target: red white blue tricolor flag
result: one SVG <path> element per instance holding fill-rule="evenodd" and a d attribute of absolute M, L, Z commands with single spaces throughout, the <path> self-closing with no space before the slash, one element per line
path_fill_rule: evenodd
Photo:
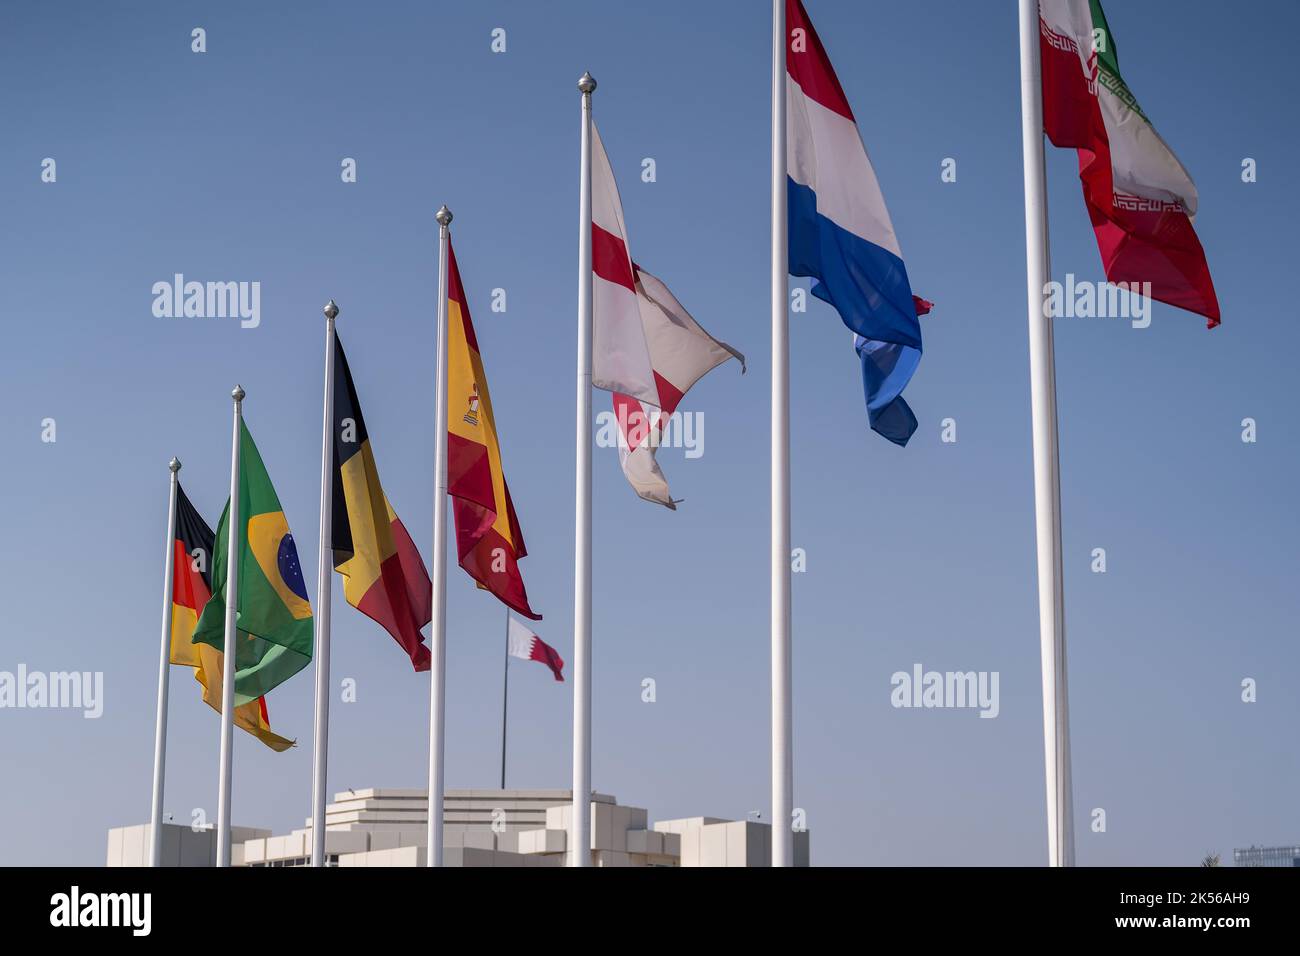
<path fill-rule="evenodd" d="M 789 273 L 814 278 L 811 294 L 831 304 L 855 335 L 854 345 L 860 359 L 870 425 L 876 432 L 903 446 L 915 430 L 918 421 L 901 395 L 920 362 L 922 346 L 918 316 L 930 311 L 931 304 L 913 296 L 897 238 L 852 111 L 823 46 L 800 0 L 786 0 L 788 239 Z"/>
<path fill-rule="evenodd" d="M 1209 329 L 1220 324 L 1220 308 L 1203 249 L 1192 224 L 1198 205 L 1198 193 L 1190 175 L 1154 127 L 1120 73 L 1117 48 L 1099 0 L 1040 0 L 1040 47 L 1044 128 L 1053 145 L 1077 149 L 1082 187 L 1108 280 L 1116 284 L 1150 283 L 1150 298 L 1205 316 Z"/>

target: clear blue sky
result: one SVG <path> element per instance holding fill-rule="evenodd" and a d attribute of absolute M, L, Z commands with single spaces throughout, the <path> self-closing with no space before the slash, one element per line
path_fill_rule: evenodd
<path fill-rule="evenodd" d="M 189 496 L 215 526 L 228 486 L 230 387 L 247 388 L 246 413 L 309 569 L 316 567 L 322 304 L 333 296 L 386 490 L 427 556 L 431 529 L 437 205 L 446 201 L 493 393 L 508 476 L 531 554 L 522 567 L 544 638 L 571 659 L 574 340 L 579 73 L 596 75 L 595 113 L 620 182 L 633 251 L 713 333 L 748 354 L 749 374 L 725 365 L 699 383 L 684 405 L 706 414 L 705 456 L 660 455 L 681 508 L 675 515 L 634 497 L 608 448 L 595 456 L 594 786 L 661 818 L 702 814 L 733 817 L 768 807 L 768 15 L 766 3 L 11 3 L 0 13 L 0 277 L 5 317 L 0 592 L 0 669 L 104 671 L 106 714 L 96 722 L 69 711 L 0 710 L 0 863 L 102 863 L 107 827 L 148 820 L 168 457 L 179 455 Z M 794 580 L 796 802 L 807 811 L 815 862 L 830 864 L 1038 864 L 1046 860 L 1031 462 L 1015 3 L 808 1 L 874 160 L 916 291 L 937 304 L 923 323 L 926 355 L 906 395 L 922 424 L 905 450 L 869 432 L 849 333 L 821 302 L 792 319 L 793 537 L 809 564 Z M 1200 186 L 1199 230 L 1223 308 L 1222 328 L 1160 305 L 1145 331 L 1111 319 L 1057 321 L 1067 613 L 1079 862 L 1086 864 L 1193 864 L 1204 852 L 1300 840 L 1296 619 L 1295 233 L 1298 78 L 1289 66 L 1300 7 L 1270 1 L 1253 16 L 1225 17 L 1211 0 L 1108 4 L 1126 80 Z M 334 705 L 330 789 L 425 784 L 428 687 L 384 631 L 345 605 L 335 586 L 333 676 L 357 679 L 359 702 Z M 497 785 L 504 610 L 454 567 L 448 582 L 448 785 Z M 234 820 L 285 832 L 309 815 L 312 675 L 304 672 L 271 696 L 273 725 L 300 745 L 279 756 L 238 735 Z M 527 664 L 512 672 L 511 785 L 568 786 L 572 687 Z M 174 671 L 167 810 L 215 816 L 217 721 L 181 668 Z M 918 662 L 931 669 L 1000 671 L 1001 715 L 892 709 L 889 676 Z M 179 272 L 192 279 L 262 282 L 262 324 L 154 318 L 150 286 Z M 1102 278 L 1071 152 L 1048 150 L 1053 275 Z M 1089 572 L 1092 548 L 1107 548 L 1109 573 Z M 359 182 L 340 182 L 341 158 L 357 159 Z M 491 288 L 507 289 L 508 312 L 488 310 Z M 1107 833 L 1089 832 L 1091 808 L 1107 810 Z M 1258 160 L 1259 182 L 1241 183 L 1242 158 Z M 194 26 L 207 29 L 207 54 L 189 51 Z M 57 159 L 58 183 L 39 182 L 44 157 Z M 958 443 L 940 443 L 942 419 L 958 421 Z M 1240 702 L 1244 677 L 1258 680 L 1258 703 Z M 1258 443 L 1239 440 L 1245 416 L 1258 420 Z M 492 28 L 506 28 L 507 53 L 489 51 Z M 642 158 L 657 160 L 658 182 L 639 181 Z M 957 159 L 957 183 L 939 181 L 943 158 Z M 57 419 L 57 443 L 40 442 L 43 418 Z M 657 680 L 657 703 L 641 702 L 644 677 Z"/>

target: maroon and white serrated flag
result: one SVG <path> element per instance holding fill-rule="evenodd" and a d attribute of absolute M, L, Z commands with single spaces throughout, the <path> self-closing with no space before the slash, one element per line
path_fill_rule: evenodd
<path fill-rule="evenodd" d="M 548 666 L 554 674 L 555 680 L 564 681 L 562 673 L 564 662 L 556 650 L 544 642 L 526 626 L 511 615 L 508 626 L 508 652 L 511 657 L 539 662 Z"/>

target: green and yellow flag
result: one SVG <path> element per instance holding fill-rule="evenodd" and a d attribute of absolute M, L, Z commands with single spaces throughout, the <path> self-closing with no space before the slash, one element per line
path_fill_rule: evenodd
<path fill-rule="evenodd" d="M 240 437 L 237 626 L 240 633 L 236 653 L 235 704 L 240 705 L 257 700 L 307 666 L 311 659 L 313 646 L 313 620 L 296 548 L 283 512 L 260 455 L 242 418 Z M 218 524 L 212 567 L 213 592 L 200 617 L 191 640 L 224 651 L 224 640 L 229 531 L 229 502 Z"/>
<path fill-rule="evenodd" d="M 170 664 L 194 667 L 195 678 L 203 687 L 203 701 L 220 714 L 222 703 L 223 653 L 205 644 L 192 644 L 191 639 L 201 612 L 211 597 L 210 557 L 215 543 L 214 534 L 177 483 L 176 535 L 173 544 L 173 585 Z M 281 752 L 295 745 L 294 741 L 280 736 L 271 730 L 265 697 L 234 708 L 234 724 L 250 733 L 274 751 Z"/>

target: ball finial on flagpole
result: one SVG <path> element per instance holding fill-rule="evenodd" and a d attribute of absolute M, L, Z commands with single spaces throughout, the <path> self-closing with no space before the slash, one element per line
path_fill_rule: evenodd
<path fill-rule="evenodd" d="M 237 403 L 241 403 L 246 394 L 240 385 L 237 384 L 231 392 L 232 399 Z"/>
<path fill-rule="evenodd" d="M 336 318 L 340 311 L 332 298 L 323 308 L 323 312 L 327 319 L 333 320 Z"/>
<path fill-rule="evenodd" d="M 169 469 L 173 474 L 179 472 L 182 466 L 182 464 L 178 458 L 172 457 L 168 464 Z"/>
<path fill-rule="evenodd" d="M 595 91 L 597 84 L 594 78 L 589 72 L 584 72 L 578 82 L 578 88 L 581 93 L 589 94 Z"/>
<path fill-rule="evenodd" d="M 454 217 L 448 207 L 444 204 L 439 209 L 435 215 L 436 221 L 442 226 L 448 226 Z"/>

